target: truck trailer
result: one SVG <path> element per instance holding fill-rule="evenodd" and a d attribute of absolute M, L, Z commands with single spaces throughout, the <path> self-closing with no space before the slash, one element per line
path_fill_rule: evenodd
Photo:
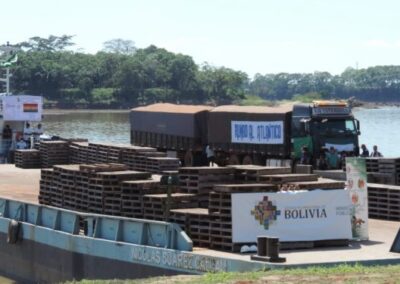
<path fill-rule="evenodd" d="M 256 164 L 265 165 L 268 159 L 291 160 L 295 162 L 300 159 L 302 147 L 306 146 L 312 155 L 314 163 L 322 151 L 333 146 L 337 151 L 349 156 L 357 155 L 359 151 L 358 138 L 360 131 L 359 122 L 354 117 L 348 104 L 342 101 L 316 101 L 309 104 L 296 104 L 292 106 L 279 106 L 275 107 L 257 106 L 242 106 L 230 105 L 214 107 L 206 106 L 163 104 L 157 104 L 135 108 L 131 110 L 130 118 L 131 128 L 131 144 L 154 147 L 163 151 L 170 151 L 174 155 L 180 158 L 185 165 L 204 165 L 204 150 L 207 145 L 215 152 L 216 163 L 220 165 L 233 164 Z"/>

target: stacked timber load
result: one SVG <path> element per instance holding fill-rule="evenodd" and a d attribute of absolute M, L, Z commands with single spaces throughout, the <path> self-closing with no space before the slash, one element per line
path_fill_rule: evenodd
<path fill-rule="evenodd" d="M 202 207 L 207 207 L 209 194 L 212 190 L 215 184 L 228 183 L 233 181 L 234 175 L 234 168 L 216 167 L 184 167 L 179 169 L 178 174 L 180 191 L 184 193 L 188 193 L 196 195 Z"/>
<path fill-rule="evenodd" d="M 70 156 L 70 162 L 73 164 L 84 164 L 89 163 L 88 158 L 88 153 L 89 143 L 87 142 L 72 142 L 69 144 Z"/>
<path fill-rule="evenodd" d="M 340 181 L 329 179 L 323 178 L 319 178 L 316 180 L 311 180 L 310 176 L 308 181 L 301 180 L 293 181 L 295 180 L 290 181 L 280 182 L 277 183 L 281 191 L 290 190 L 307 190 L 322 189 L 326 190 L 333 189 L 341 189 L 345 188 L 345 183 L 344 181 Z"/>
<path fill-rule="evenodd" d="M 223 185 L 216 185 L 213 192 L 210 193 L 209 198 L 210 235 L 210 248 L 235 252 L 239 251 L 242 244 L 233 243 L 232 238 L 232 193 L 264 192 L 277 192 L 279 188 L 275 185 L 263 184 L 227 184 Z"/>
<path fill-rule="evenodd" d="M 53 169 L 54 174 L 57 178 L 55 185 L 56 185 L 58 190 L 60 190 L 61 203 L 63 208 L 71 210 L 83 210 L 86 208 L 81 204 L 86 204 L 87 196 L 81 190 L 81 188 L 78 188 L 76 182 L 76 178 L 79 172 L 79 165 L 56 165 Z"/>
<path fill-rule="evenodd" d="M 53 203 L 52 197 L 55 190 L 54 179 L 53 174 L 54 170 L 52 169 L 42 169 L 41 172 L 40 187 L 38 199 L 39 200 L 39 204 L 48 205 L 52 205 Z"/>
<path fill-rule="evenodd" d="M 121 215 L 121 205 L 122 201 L 121 198 L 122 192 L 121 190 L 122 182 L 129 180 L 140 179 L 145 179 L 150 177 L 149 173 L 126 170 L 122 171 L 96 172 L 91 174 L 89 178 L 88 199 L 89 212 L 112 215 Z"/>
<path fill-rule="evenodd" d="M 19 168 L 26 168 L 24 169 L 33 168 L 40 168 L 41 166 L 41 158 L 40 151 L 36 149 L 19 149 L 15 151 L 14 161 L 15 159 L 15 166 Z"/>
<path fill-rule="evenodd" d="M 188 150 L 195 149 L 199 146 L 206 144 L 207 134 L 207 116 L 208 112 L 213 107 L 205 106 L 184 105 L 164 104 L 155 104 L 147 106 L 132 109 L 130 114 L 131 128 L 131 143 L 137 145 L 153 147 L 160 149 Z"/>
<path fill-rule="evenodd" d="M 124 181 L 139 180 L 143 183 L 152 176 L 150 173 L 133 171 L 129 171 L 126 165 L 112 164 L 71 165 L 57 165 L 52 169 L 42 169 L 41 175 L 39 201 L 43 204 L 74 210 L 113 215 L 122 215 L 122 198 L 128 198 L 122 194 L 122 185 Z M 142 203 L 138 209 L 142 210 Z M 148 191 L 151 193 L 159 191 Z M 153 185 L 156 187 L 158 182 Z"/>
<path fill-rule="evenodd" d="M 121 198 L 122 202 L 121 207 L 121 215 L 125 217 L 143 218 L 143 196 L 147 194 L 158 194 L 165 193 L 165 189 L 161 188 L 159 181 L 154 180 L 150 179 L 142 179 L 140 180 L 135 180 L 123 181 L 121 184 Z"/>
<path fill-rule="evenodd" d="M 205 208 L 189 208 L 185 209 L 172 209 L 170 212 L 170 216 L 169 220 L 179 225 L 191 238 L 193 242 L 194 246 L 203 247 L 210 247 L 210 217 L 209 210 Z"/>
<path fill-rule="evenodd" d="M 42 167 L 44 168 L 48 168 L 53 166 L 54 165 L 68 164 L 69 162 L 69 143 L 65 141 L 42 141 L 40 144 L 40 151 L 42 163 Z"/>
<path fill-rule="evenodd" d="M 291 174 L 291 167 L 273 167 L 267 166 L 269 167 L 254 165 L 232 165 L 228 167 L 234 168 L 234 176 L 236 181 L 246 183 L 259 183 L 261 179 L 260 180 L 260 176 L 268 175 L 283 174 Z"/>
<path fill-rule="evenodd" d="M 143 147 L 136 147 L 131 149 L 127 148 L 123 153 L 122 157 L 122 162 L 127 165 L 133 170 L 143 171 L 160 174 L 166 171 L 176 171 L 179 167 L 179 159 L 167 157 L 166 153 L 157 151 L 155 148 Z"/>
<path fill-rule="evenodd" d="M 367 170 L 368 178 L 368 182 L 395 185 L 400 185 L 400 158 L 367 158 L 366 161 Z"/>
<path fill-rule="evenodd" d="M 380 184 L 368 183 L 368 210 L 370 218 L 374 218 L 386 220 L 400 221 L 400 186 Z"/>
<path fill-rule="evenodd" d="M 143 218 L 151 220 L 168 220 L 169 211 L 170 209 L 183 208 L 191 208 L 198 207 L 198 203 L 196 195 L 192 194 L 178 193 L 172 193 L 169 195 L 165 193 L 163 194 L 147 194 L 143 196 Z"/>

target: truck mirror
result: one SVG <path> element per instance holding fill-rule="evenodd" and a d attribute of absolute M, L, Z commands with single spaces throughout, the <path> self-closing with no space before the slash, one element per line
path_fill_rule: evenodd
<path fill-rule="evenodd" d="M 356 120 L 356 123 L 358 132 L 360 132 L 360 124 L 359 120 Z"/>

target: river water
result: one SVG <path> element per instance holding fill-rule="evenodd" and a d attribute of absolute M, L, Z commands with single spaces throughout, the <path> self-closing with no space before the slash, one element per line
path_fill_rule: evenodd
<path fill-rule="evenodd" d="M 64 137 L 87 138 L 92 142 L 100 142 L 129 143 L 130 137 L 129 116 L 128 112 L 103 111 L 99 112 L 89 111 L 91 112 L 75 112 L 45 115 L 43 124 L 45 129 L 46 134 L 58 135 Z M 370 152 L 373 145 L 378 145 L 379 149 L 385 157 L 400 157 L 400 134 L 397 128 L 400 123 L 400 108 L 394 107 L 385 107 L 387 108 L 369 109 L 358 108 L 354 110 L 355 117 L 360 120 L 361 128 L 360 144 L 366 144 Z"/>

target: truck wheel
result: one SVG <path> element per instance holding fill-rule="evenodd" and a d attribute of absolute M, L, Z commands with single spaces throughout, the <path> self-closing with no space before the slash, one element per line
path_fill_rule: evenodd
<path fill-rule="evenodd" d="M 241 163 L 240 164 L 240 159 L 238 155 L 234 154 L 231 154 L 228 161 L 228 165 L 240 165 Z"/>
<path fill-rule="evenodd" d="M 188 150 L 185 154 L 184 159 L 184 166 L 188 167 L 193 166 L 193 155 L 192 151 Z"/>
<path fill-rule="evenodd" d="M 246 155 L 243 159 L 242 164 L 245 165 L 249 165 L 253 164 L 253 160 L 251 156 L 250 155 Z"/>

